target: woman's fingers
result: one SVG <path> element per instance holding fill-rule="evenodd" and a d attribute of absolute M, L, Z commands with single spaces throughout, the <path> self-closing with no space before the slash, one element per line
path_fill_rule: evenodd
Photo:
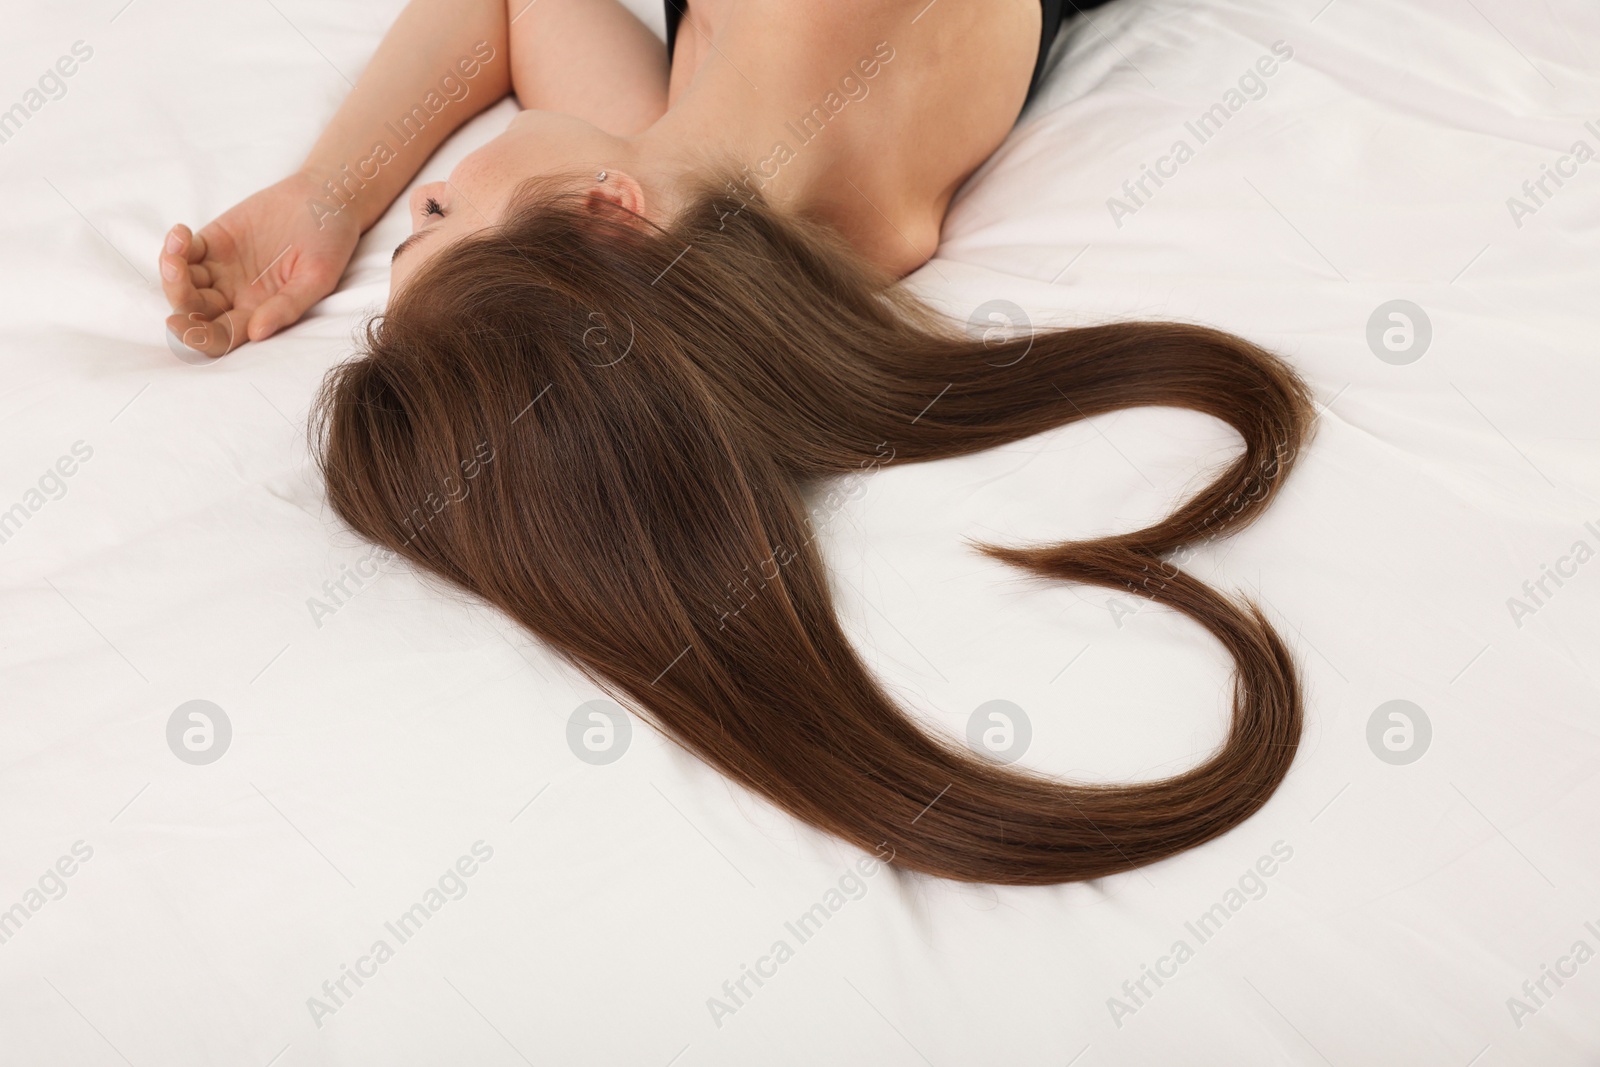
<path fill-rule="evenodd" d="M 210 320 L 231 309 L 233 305 L 231 301 L 219 291 L 213 288 L 198 289 L 174 309 L 174 314 L 188 317 L 198 315 L 200 320 Z"/>
<path fill-rule="evenodd" d="M 210 319 L 198 311 L 170 315 L 166 321 L 167 328 L 176 340 L 186 349 L 214 357 L 220 356 L 236 349 L 245 342 L 245 326 L 249 314 L 230 308 Z"/>
<path fill-rule="evenodd" d="M 181 255 L 164 252 L 158 258 L 163 291 L 173 311 L 181 311 L 199 300 L 200 287 L 196 285 L 191 273 L 191 268 Z"/>
<path fill-rule="evenodd" d="M 248 339 L 254 341 L 260 341 L 298 320 L 307 308 L 322 298 L 328 291 L 325 280 L 313 271 L 302 269 L 295 274 L 274 294 L 260 304 L 248 318 Z"/>
<path fill-rule="evenodd" d="M 188 227 L 182 224 L 176 224 L 169 231 L 164 240 L 163 254 L 178 255 L 183 255 L 190 242 L 192 235 Z"/>
<path fill-rule="evenodd" d="M 232 337 L 231 324 L 226 321 L 226 315 L 231 309 L 231 303 L 214 289 L 195 290 L 192 295 L 174 306 L 174 314 L 167 317 L 166 324 L 173 341 L 182 348 L 207 355 L 219 355 L 237 345 L 228 343 Z M 175 348 L 175 352 L 184 358 L 185 352 Z"/>
<path fill-rule="evenodd" d="M 178 223 L 167 232 L 159 259 L 163 289 L 173 313 L 167 320 L 169 342 L 180 359 L 195 354 L 197 362 L 233 351 L 250 340 L 261 340 L 296 322 L 306 310 L 336 287 L 339 275 L 337 250 L 319 255 L 307 255 L 290 242 L 251 280 L 245 280 L 255 269 L 254 241 L 262 235 L 252 230 L 240 237 L 231 233 L 225 224 L 213 223 L 199 234 Z"/>
<path fill-rule="evenodd" d="M 213 272 L 202 263 L 208 245 L 202 236 L 194 234 L 184 224 L 176 224 L 167 234 L 158 261 L 164 294 L 174 312 L 180 312 L 196 301 L 198 291 L 211 287 L 215 282 Z"/>
<path fill-rule="evenodd" d="M 203 235 L 192 233 L 186 225 L 180 223 L 173 226 L 165 237 L 163 253 L 181 256 L 189 263 L 197 263 L 204 259 L 207 245 Z"/>

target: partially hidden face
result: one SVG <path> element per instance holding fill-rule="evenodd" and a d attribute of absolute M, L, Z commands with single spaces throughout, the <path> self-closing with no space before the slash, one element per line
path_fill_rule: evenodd
<path fill-rule="evenodd" d="M 545 174 L 571 174 L 577 188 L 593 182 L 595 173 L 609 169 L 619 171 L 628 160 L 627 143 L 581 119 L 564 114 L 530 109 L 519 112 L 503 133 L 462 158 L 446 180 L 421 184 L 411 192 L 408 203 L 413 233 L 396 248 L 392 258 L 391 293 L 396 292 L 426 261 L 457 240 L 501 221 L 519 184 L 530 177 Z"/>

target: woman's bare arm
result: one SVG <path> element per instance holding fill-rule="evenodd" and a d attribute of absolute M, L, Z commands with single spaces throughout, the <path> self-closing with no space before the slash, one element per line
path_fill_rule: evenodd
<path fill-rule="evenodd" d="M 619 135 L 647 128 L 665 111 L 668 69 L 664 44 L 618 0 L 413 0 L 396 20 L 368 66 L 300 169 L 319 183 L 332 180 L 338 192 L 354 195 L 351 206 L 363 232 L 377 220 L 442 142 L 470 118 L 513 90 L 523 107 L 565 112 Z M 395 157 L 378 167 L 371 161 L 378 143 L 388 144 Z M 364 187 L 346 177 L 357 170 Z M 413 138 L 401 144 L 397 133 Z"/>
<path fill-rule="evenodd" d="M 646 128 L 665 110 L 667 68 L 664 45 L 617 0 L 411 0 L 298 170 L 229 209 L 196 233 L 181 223 L 171 228 L 159 259 L 165 294 L 173 311 L 167 327 L 189 348 L 218 356 L 289 325 L 336 287 L 362 233 L 373 225 L 450 133 L 515 88 L 523 106 L 565 111 L 619 134 Z"/>
<path fill-rule="evenodd" d="M 352 211 L 361 233 L 372 226 L 444 140 L 466 121 L 510 92 L 512 83 L 506 0 L 413 0 L 400 13 L 367 66 L 299 169 L 317 184 L 333 181 L 336 196 L 328 197 L 325 207 Z"/>
<path fill-rule="evenodd" d="M 669 70 L 665 44 L 619 0 L 508 0 L 511 15 L 510 40 L 513 87 L 521 106 L 570 114 L 618 136 L 636 133 L 650 126 L 666 111 Z"/>

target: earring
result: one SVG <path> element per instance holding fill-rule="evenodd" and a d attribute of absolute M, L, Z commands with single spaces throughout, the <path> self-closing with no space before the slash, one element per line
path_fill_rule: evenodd
<path fill-rule="evenodd" d="M 604 182 L 607 178 L 607 173 L 604 169 L 596 173 L 595 180 L 598 182 Z"/>

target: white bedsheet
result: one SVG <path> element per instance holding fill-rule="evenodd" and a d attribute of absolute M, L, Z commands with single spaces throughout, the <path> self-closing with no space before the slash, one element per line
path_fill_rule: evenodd
<path fill-rule="evenodd" d="M 5 239 L 0 264 L 0 511 L 13 515 L 0 548 L 0 910 L 0 1065 L 667 1064 L 1044 1064 L 1567 1065 L 1600 1058 L 1599 661 L 1600 395 L 1600 161 L 1572 159 L 1574 141 L 1600 150 L 1600 9 L 1581 0 L 1119 0 L 1068 26 L 1043 95 L 952 207 L 939 257 L 912 278 L 920 293 L 960 317 L 1003 298 L 1041 324 L 1150 316 L 1214 323 L 1281 351 L 1312 384 L 1323 407 L 1313 448 L 1259 525 L 1191 561 L 1208 581 L 1259 597 L 1302 663 L 1310 718 L 1292 775 L 1261 813 L 1221 840 L 1148 869 L 1090 884 L 1031 889 L 968 886 L 856 867 L 863 857 L 753 799 L 637 721 L 623 758 L 590 766 L 568 749 L 567 719 L 595 690 L 501 616 L 392 567 L 319 619 L 307 604 L 370 557 L 323 503 L 302 439 L 312 390 L 387 292 L 387 254 L 408 225 L 398 204 L 365 239 L 340 289 L 293 329 L 204 368 L 179 363 L 165 346 L 154 258 L 167 225 L 202 222 L 297 164 L 374 49 L 399 0 L 209 4 L 191 0 L 109 0 L 11 11 L 0 44 L 0 109 L 12 105 L 79 40 L 93 51 L 0 147 Z M 994 698 L 1021 705 L 1034 733 L 1023 763 L 1065 775 L 1128 780 L 1191 765 L 1221 738 L 1229 661 L 1197 625 L 1092 588 L 1039 585 L 969 552 L 960 539 L 1064 539 L 1152 520 L 1235 449 L 1232 431 L 1195 414 L 1146 408 L 1095 419 L 981 456 L 877 474 L 823 533 L 848 627 L 884 680 L 930 728 L 964 733 L 972 710 Z M 221 760 L 190 766 L 167 747 L 168 719 L 192 699 L 221 707 L 233 733 Z M 1385 763 L 1368 744 L 1369 719 L 1395 699 L 1423 709 L 1432 741 L 1413 763 Z M 1396 299 L 1421 307 L 1432 333 L 1423 355 L 1368 346 L 1368 318 Z M 417 180 L 433 180 L 506 124 L 515 104 L 503 100 L 453 137 Z M 1228 118 L 1203 143 L 1187 125 L 1219 102 Z M 803 942 L 786 926 L 819 903 L 828 920 Z M 403 941 L 388 926 L 419 902 L 429 917 Z M 1271 75 L 1226 95 L 1281 40 Z"/>

